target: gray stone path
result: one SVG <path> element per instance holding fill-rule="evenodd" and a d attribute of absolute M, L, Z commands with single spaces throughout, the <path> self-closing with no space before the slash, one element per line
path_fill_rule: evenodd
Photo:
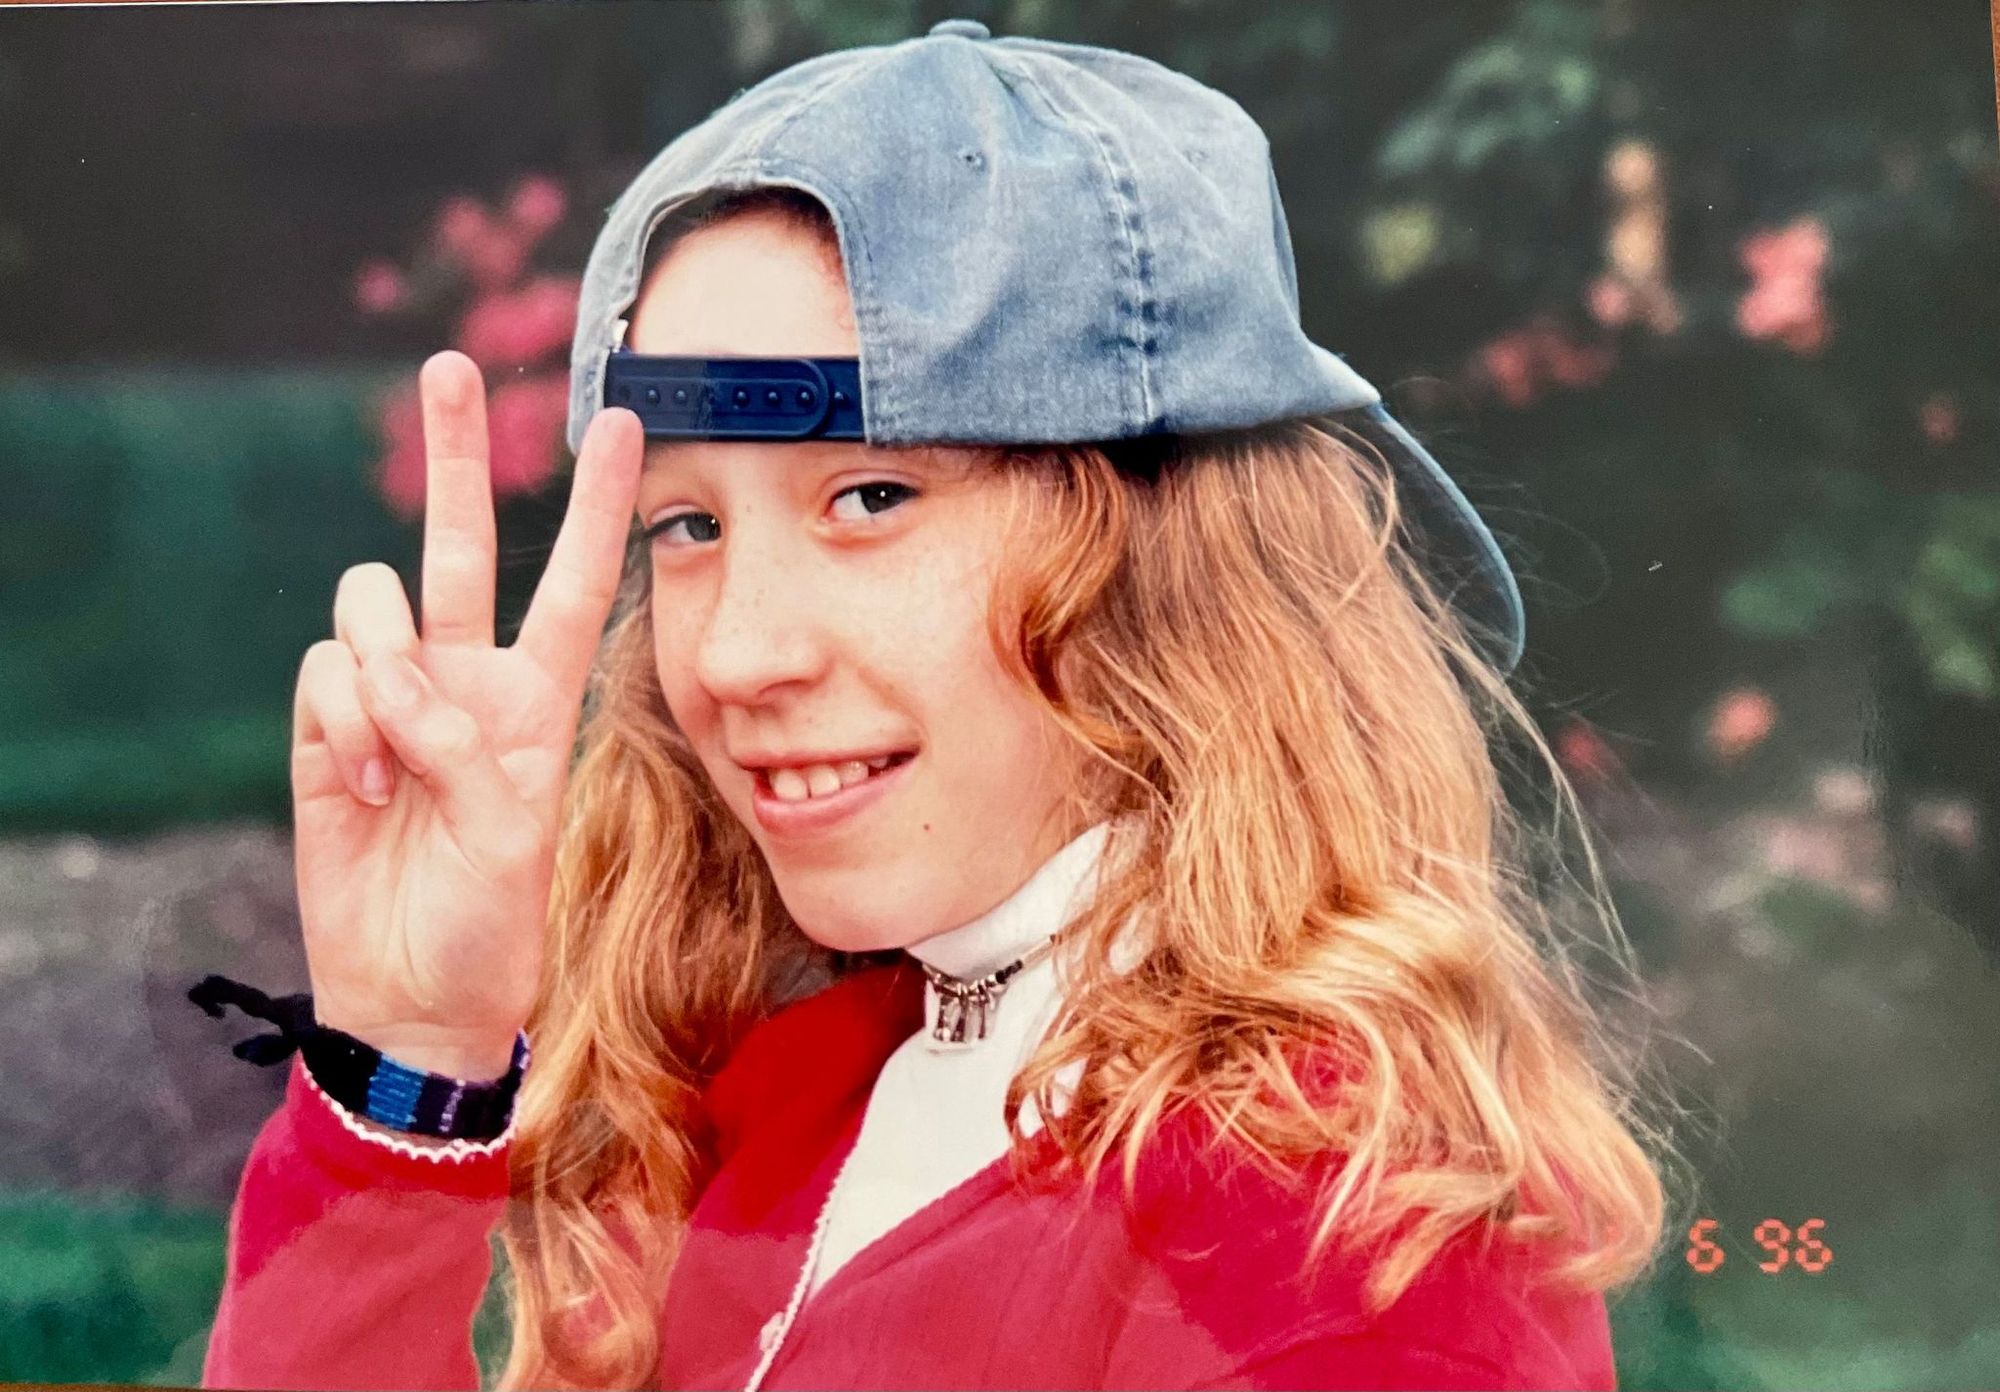
<path fill-rule="evenodd" d="M 276 996 L 308 988 L 298 926 L 289 836 L 277 828 L 241 825 L 180 829 L 128 844 L 64 836 L 0 842 L 0 1190 L 59 1188 L 71 1193 L 140 1194 L 172 1202 L 227 1206 L 250 1139 L 281 1098 L 285 1067 L 261 1068 L 233 1057 L 229 1044 L 270 1027 L 229 1010 L 224 1020 L 212 1020 L 184 998 L 186 989 L 208 972 L 219 971 Z"/>

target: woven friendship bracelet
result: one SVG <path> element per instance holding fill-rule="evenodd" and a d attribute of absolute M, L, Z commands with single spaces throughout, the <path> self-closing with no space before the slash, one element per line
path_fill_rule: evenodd
<path fill-rule="evenodd" d="M 317 1087 L 352 1113 L 399 1131 L 444 1138 L 490 1140 L 505 1132 L 531 1052 L 525 1031 L 517 1034 L 507 1074 L 493 1081 L 469 1081 L 413 1068 L 386 1055 L 351 1034 L 319 1024 L 312 1016 L 310 992 L 273 999 L 249 985 L 211 974 L 189 991 L 189 998 L 211 1016 L 221 1017 L 225 1003 L 279 1026 L 279 1033 L 256 1036 L 232 1047 L 237 1056 L 263 1066 L 277 1064 L 297 1049 Z"/>
<path fill-rule="evenodd" d="M 328 1095 L 357 1114 L 397 1130 L 447 1138 L 490 1139 L 504 1131 L 529 1058 L 529 1048 L 525 1033 L 517 1035 L 508 1072 L 498 1080 L 474 1082 L 412 1068 L 343 1032 L 322 1027 L 299 1047 L 313 1078 Z"/>

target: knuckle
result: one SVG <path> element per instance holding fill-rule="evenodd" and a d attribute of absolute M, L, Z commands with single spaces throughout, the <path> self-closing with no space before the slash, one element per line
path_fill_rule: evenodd
<path fill-rule="evenodd" d="M 374 723 L 355 706 L 343 702 L 336 710 L 322 710 L 321 716 L 328 743 L 339 753 L 351 759 L 361 760 L 372 754 L 385 751 L 388 746 Z"/>
<path fill-rule="evenodd" d="M 321 719 L 331 684 L 336 680 L 345 646 L 331 639 L 310 646 L 301 658 L 294 693 L 295 716 L 311 715 L 316 719 Z"/>
<path fill-rule="evenodd" d="M 491 563 L 478 545 L 449 532 L 426 542 L 425 564 L 432 572 L 455 576 L 479 576 L 490 568 Z"/>
<path fill-rule="evenodd" d="M 327 743 L 343 755 L 359 759 L 387 749 L 387 741 L 367 714 L 358 690 L 358 670 L 345 644 L 331 643 L 313 645 L 303 663 L 299 692 L 299 706 L 308 711 L 321 730 Z"/>
<path fill-rule="evenodd" d="M 483 752 L 484 738 L 477 721 L 468 713 L 455 707 L 440 707 L 433 718 L 431 747 L 442 757 L 454 761 L 477 757 Z"/>
<path fill-rule="evenodd" d="M 537 866 L 543 855 L 545 838 L 540 827 L 525 810 L 518 815 L 500 819 L 491 834 L 488 850 L 494 864 L 520 870 Z"/>
<path fill-rule="evenodd" d="M 606 607 L 616 598 L 621 576 L 601 572 L 596 568 L 572 562 L 562 565 L 552 588 L 554 602 L 568 614 L 578 619 L 600 608 Z"/>

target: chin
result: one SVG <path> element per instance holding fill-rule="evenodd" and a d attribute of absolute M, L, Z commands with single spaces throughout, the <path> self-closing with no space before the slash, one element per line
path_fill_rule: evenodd
<path fill-rule="evenodd" d="M 905 947 L 935 932 L 926 915 L 912 912 L 899 901 L 885 897 L 880 878 L 862 882 L 845 891 L 814 875 L 811 886 L 786 882 L 791 877 L 778 877 L 779 894 L 789 914 L 808 938 L 827 949 L 845 952 L 874 952 Z"/>
<path fill-rule="evenodd" d="M 823 947 L 840 952 L 863 953 L 903 948 L 922 938 L 923 934 L 910 932 L 907 925 L 899 922 L 891 923 L 845 916 L 830 920 L 814 920 L 794 914 L 794 919 L 808 938 Z"/>

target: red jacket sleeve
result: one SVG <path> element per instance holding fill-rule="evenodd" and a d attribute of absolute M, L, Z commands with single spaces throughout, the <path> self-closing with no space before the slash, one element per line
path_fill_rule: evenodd
<path fill-rule="evenodd" d="M 1333 1335 L 1303 1338 L 1280 1349 L 1243 1361 L 1224 1375 L 1197 1383 L 1188 1392 L 1264 1389 L 1370 1389 L 1374 1392 L 1493 1392 L 1526 1386 L 1486 1359 L 1369 1335 Z"/>
<path fill-rule="evenodd" d="M 226 1277 L 202 1372 L 204 1388 L 472 1389 L 481 1385 L 471 1341 L 471 1325 L 491 1274 L 490 1240 L 507 1200 L 507 1136 L 479 1146 L 459 1141 L 451 1150 L 427 1151 L 367 1136 L 312 1083 L 301 1060 L 294 1058 L 283 1103 L 259 1131 L 248 1157 L 229 1222 Z"/>

